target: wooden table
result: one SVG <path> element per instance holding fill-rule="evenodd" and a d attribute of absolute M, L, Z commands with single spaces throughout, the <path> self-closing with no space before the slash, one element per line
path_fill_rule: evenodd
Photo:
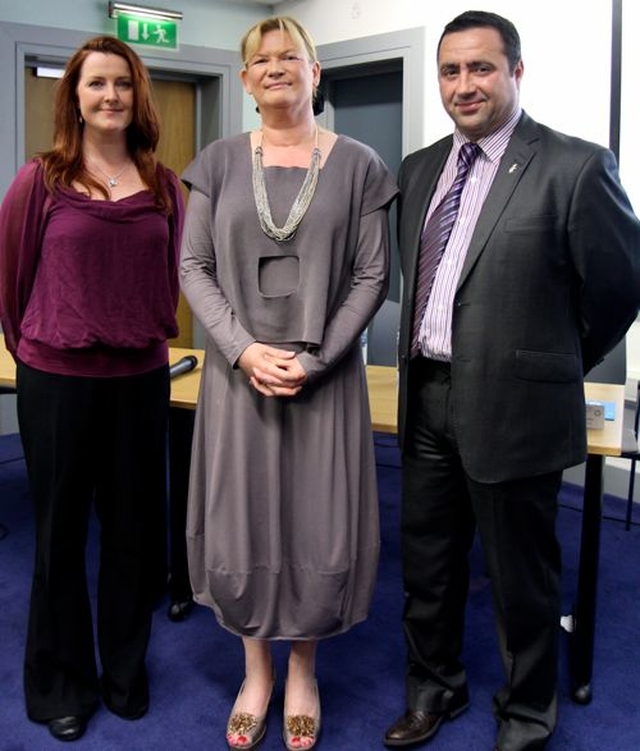
<path fill-rule="evenodd" d="M 397 389 L 398 381 L 397 370 L 392 367 L 368 365 L 366 371 L 369 394 L 372 424 L 374 431 L 397 434 Z"/>
<path fill-rule="evenodd" d="M 195 369 L 171 379 L 171 386 L 170 403 L 171 407 L 184 409 L 195 410 L 204 360 L 204 350 L 198 349 L 176 348 L 170 347 L 169 352 L 169 362 L 172 366 L 185 356 L 195 356 L 197 360 L 197 364 Z"/>
<path fill-rule="evenodd" d="M 195 409 L 204 355 L 204 351 L 199 349 L 175 348 L 169 348 L 169 361 L 172 366 L 184 356 L 193 355 L 197 358 L 198 364 L 195 370 L 172 379 L 171 384 L 171 407 Z M 0 387 L 11 390 L 15 389 L 15 362 L 6 349 L 4 342 L 4 336 L 0 334 Z"/>
<path fill-rule="evenodd" d="M 397 373 L 394 368 L 379 366 L 367 366 L 367 379 L 370 397 L 372 422 L 374 430 L 382 432 L 397 433 L 396 411 L 397 405 Z M 192 355 L 197 358 L 198 364 L 194 370 L 171 379 L 171 407 L 195 410 L 204 357 L 204 349 L 175 348 L 171 347 L 169 351 L 169 361 L 172 366 L 183 357 Z M 0 386 L 11 390 L 15 389 L 15 362 L 4 346 L 4 337 L 0 334 Z"/>
<path fill-rule="evenodd" d="M 624 411 L 624 386 L 615 384 L 605 384 L 584 382 L 585 400 L 611 402 L 615 404 L 615 420 L 607 420 L 603 429 L 587 431 L 588 443 L 588 453 L 601 456 L 620 456 L 622 444 L 622 418 Z M 397 386 L 398 378 L 396 368 L 390 367 L 368 365 L 367 370 L 367 379 L 371 404 L 371 413 L 374 430 L 393 433 L 397 433 Z"/>
<path fill-rule="evenodd" d="M 588 430 L 588 453 L 586 465 L 577 598 L 574 609 L 570 651 L 573 699 L 578 703 L 587 705 L 592 697 L 593 655 L 595 636 L 596 602 L 602 507 L 604 460 L 606 456 L 620 456 L 622 448 L 624 401 L 624 385 L 585 383 L 585 398 L 589 400 L 613 402 L 615 406 L 615 421 L 605 421 L 604 430 Z M 180 526 L 187 492 L 190 438 L 205 351 L 197 349 L 170 348 L 170 365 L 187 355 L 194 355 L 199 360 L 196 369 L 171 380 L 170 453 L 172 484 L 170 492 L 177 512 L 175 524 Z M 370 365 L 367 369 L 367 380 L 369 391 L 373 430 L 396 434 L 397 374 L 396 368 Z M 3 336 L 0 340 L 0 386 L 10 390 L 15 387 L 15 364 L 6 350 Z"/>
<path fill-rule="evenodd" d="M 366 369 L 367 382 L 369 392 L 372 423 L 373 429 L 377 431 L 396 434 L 397 430 L 397 372 L 394 368 L 369 365 Z M 183 357 L 193 355 L 198 359 L 198 365 L 194 370 L 172 379 L 171 384 L 171 407 L 195 409 L 204 358 L 204 350 L 198 349 L 170 348 L 169 364 L 174 364 Z M 0 385 L 2 384 L 1 375 L 2 366 L 0 362 Z"/>
<path fill-rule="evenodd" d="M 6 349 L 4 341 L 4 335 L 0 335 L 0 388 L 11 390 L 15 389 L 15 363 L 12 357 Z"/>
<path fill-rule="evenodd" d="M 198 364 L 195 370 L 172 379 L 171 384 L 171 406 L 180 408 L 195 409 L 204 355 L 204 351 L 198 349 L 170 348 L 169 355 L 169 361 L 172 366 L 184 356 L 193 355 L 198 359 Z M 11 390 L 15 389 L 15 363 L 12 357 L 8 352 L 4 344 L 4 336 L 0 335 L 0 387 Z"/>

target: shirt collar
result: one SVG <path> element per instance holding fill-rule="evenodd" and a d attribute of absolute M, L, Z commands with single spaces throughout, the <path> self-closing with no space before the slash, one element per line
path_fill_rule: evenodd
<path fill-rule="evenodd" d="M 522 114 L 522 109 L 518 106 L 512 114 L 499 129 L 480 139 L 477 142 L 486 158 L 491 161 L 499 161 L 505 152 L 510 139 Z M 453 150 L 457 157 L 458 152 L 462 145 L 470 141 L 456 128 L 453 138 Z"/>

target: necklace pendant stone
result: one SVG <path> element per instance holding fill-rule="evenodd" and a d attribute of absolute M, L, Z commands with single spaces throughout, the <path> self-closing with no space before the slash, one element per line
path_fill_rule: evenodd
<path fill-rule="evenodd" d="M 112 177 L 110 177 L 108 181 L 109 186 L 111 187 L 115 187 L 118 185 L 118 181 L 116 178 Z"/>

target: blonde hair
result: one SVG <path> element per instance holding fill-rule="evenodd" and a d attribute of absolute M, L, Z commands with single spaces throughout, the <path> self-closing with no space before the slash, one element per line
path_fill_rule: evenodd
<path fill-rule="evenodd" d="M 258 49 L 265 34 L 276 29 L 288 34 L 297 48 L 306 51 L 312 63 L 318 62 L 315 45 L 311 37 L 304 27 L 296 20 L 288 16 L 273 16 L 258 22 L 245 33 L 241 40 L 240 49 L 243 65 L 247 68 L 248 62 Z"/>

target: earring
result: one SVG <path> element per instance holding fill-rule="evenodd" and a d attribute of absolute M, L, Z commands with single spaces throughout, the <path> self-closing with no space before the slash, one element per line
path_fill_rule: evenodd
<path fill-rule="evenodd" d="M 80 113 L 78 116 L 78 120 L 79 124 L 83 124 L 84 121 L 82 116 Z"/>

